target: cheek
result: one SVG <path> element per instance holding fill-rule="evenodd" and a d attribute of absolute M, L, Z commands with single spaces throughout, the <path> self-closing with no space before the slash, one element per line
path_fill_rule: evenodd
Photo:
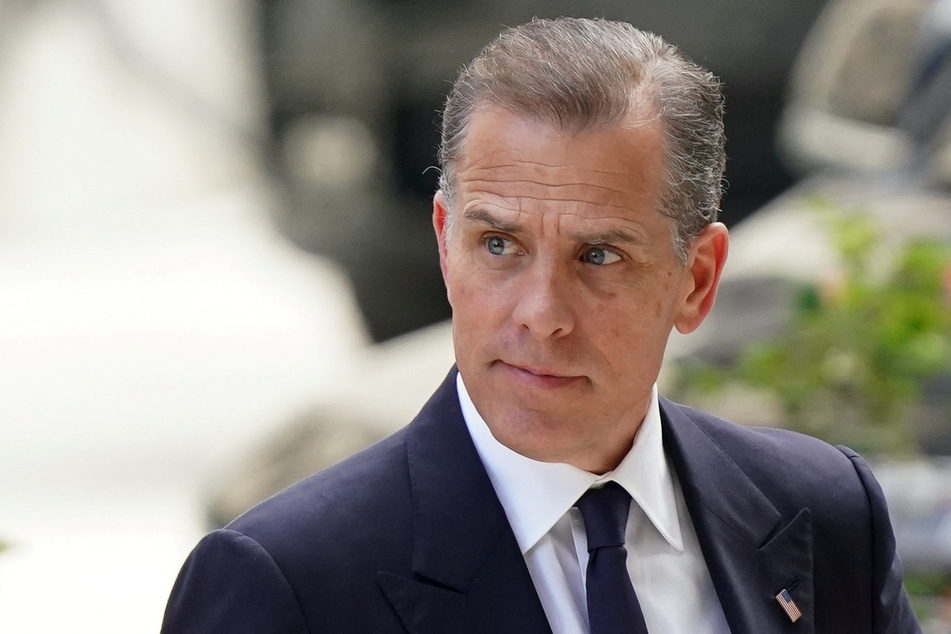
<path fill-rule="evenodd" d="M 659 279 L 657 287 L 652 294 L 654 315 L 659 320 L 663 320 L 667 319 L 672 315 L 676 297 L 675 290 L 677 282 L 674 271 L 669 270 Z"/>
<path fill-rule="evenodd" d="M 488 320 L 489 316 L 498 311 L 498 290 L 489 285 L 482 284 L 475 273 L 457 275 L 450 275 L 447 280 L 448 298 L 452 309 L 454 321 L 465 324 L 467 330 L 476 330 Z"/>
<path fill-rule="evenodd" d="M 468 263 L 460 259 L 456 249 L 451 248 L 447 254 L 446 263 L 445 281 L 447 289 L 447 296 L 453 311 L 454 315 L 463 311 L 468 307 L 468 298 L 473 294 L 470 288 L 471 276 L 464 275 Z"/>
<path fill-rule="evenodd" d="M 590 309 L 581 309 L 588 317 L 590 331 L 596 333 L 603 334 L 607 342 L 623 341 L 625 337 L 629 337 L 635 325 L 636 313 L 631 311 L 634 303 L 628 302 L 621 302 L 619 298 L 624 296 L 617 293 L 611 293 L 595 303 Z"/>
<path fill-rule="evenodd" d="M 609 346 L 626 341 L 637 342 L 642 346 L 644 337 L 655 337 L 672 325 L 670 321 L 672 313 L 671 290 L 672 284 L 666 280 L 650 288 L 628 289 L 624 292 L 611 293 L 602 297 L 586 310 L 588 327 L 586 331 L 593 334 Z"/>
<path fill-rule="evenodd" d="M 450 274 L 446 278 L 447 296 L 454 314 L 458 313 L 464 305 L 463 299 L 464 295 L 464 290 L 458 282 Z"/>

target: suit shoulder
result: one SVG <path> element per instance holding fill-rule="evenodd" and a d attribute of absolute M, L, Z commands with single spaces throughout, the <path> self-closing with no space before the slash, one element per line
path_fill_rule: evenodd
<path fill-rule="evenodd" d="M 215 610 L 242 610 L 231 606 L 229 584 L 243 584 L 245 576 L 265 577 L 270 580 L 266 592 L 280 594 L 285 587 L 298 604 L 309 631 L 378 631 L 397 631 L 396 616 L 377 581 L 380 570 L 404 578 L 412 575 L 414 501 L 407 450 L 414 423 L 356 454 L 285 489 L 241 515 L 226 527 L 207 536 L 196 548 L 180 576 L 180 601 L 186 608 L 194 603 L 193 594 L 207 594 Z M 191 608 L 174 612 L 190 618 Z M 253 631 L 286 631 L 265 626 Z M 232 628 L 205 628 L 224 631 Z M 253 610 L 258 603 L 248 602 Z"/>
<path fill-rule="evenodd" d="M 167 606 L 161 630 L 162 634 L 193 631 L 259 631 L 306 632 L 307 628 L 300 605 L 282 572 L 268 553 L 253 540 L 236 532 L 223 529 L 212 533 L 203 538 L 188 557 L 174 585 Z"/>
<path fill-rule="evenodd" d="M 247 536 L 259 543 L 297 583 L 315 587 L 329 575 L 344 575 L 350 582 L 377 583 L 364 576 L 384 570 L 409 574 L 415 512 L 414 481 L 410 476 L 410 447 L 425 439 L 445 438 L 450 419 L 460 417 L 453 370 L 411 423 L 392 435 L 342 461 L 291 486 L 261 503 L 230 523 L 227 528 Z M 431 451 L 438 456 L 445 445 L 451 454 L 453 445 L 431 442 Z M 438 461 L 429 460 L 430 467 Z M 439 478 L 438 471 L 430 477 Z"/>
<path fill-rule="evenodd" d="M 672 425 L 692 424 L 714 443 L 759 487 L 773 499 L 787 499 L 792 503 L 811 507 L 817 510 L 828 503 L 831 511 L 838 504 L 866 508 L 866 483 L 857 471 L 853 452 L 844 448 L 835 447 L 817 438 L 793 431 L 777 428 L 740 425 L 705 412 L 667 401 L 664 408 Z"/>
<path fill-rule="evenodd" d="M 797 465 L 814 461 L 825 464 L 829 459 L 843 466 L 849 463 L 841 448 L 835 447 L 824 441 L 806 434 L 781 428 L 742 425 L 700 410 L 667 401 L 666 407 L 680 413 L 693 422 L 716 443 L 726 450 L 740 451 L 773 458 L 792 458 Z"/>
<path fill-rule="evenodd" d="M 408 525 L 412 512 L 410 486 L 405 447 L 405 429 L 322 471 L 302 480 L 255 506 L 230 523 L 227 528 L 253 538 L 279 559 L 285 549 L 297 549 L 303 542 L 315 547 L 325 544 L 332 550 L 334 544 L 352 544 L 357 548 L 361 542 L 385 541 L 387 533 L 385 526 Z"/>

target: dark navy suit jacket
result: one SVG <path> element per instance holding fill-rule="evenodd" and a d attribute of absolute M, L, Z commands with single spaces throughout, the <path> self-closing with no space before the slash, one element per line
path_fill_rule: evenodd
<path fill-rule="evenodd" d="M 202 540 L 188 558 L 171 593 L 162 630 L 166 634 L 185 632 L 338 633 L 522 633 L 551 632 L 511 528 L 468 433 L 458 404 L 454 370 L 412 423 L 394 435 L 352 457 L 285 490 Z M 733 634 L 803 633 L 862 634 L 920 632 L 901 582 L 901 572 L 883 495 L 864 461 L 851 451 L 783 430 L 744 428 L 662 399 L 661 410 L 665 449 L 677 472 L 716 592 Z M 793 624 L 774 597 L 787 588 L 804 617 Z"/>

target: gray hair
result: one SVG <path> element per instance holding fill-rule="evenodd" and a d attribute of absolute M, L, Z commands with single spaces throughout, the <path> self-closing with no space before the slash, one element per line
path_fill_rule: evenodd
<path fill-rule="evenodd" d="M 718 217 L 725 163 L 722 95 L 718 79 L 659 37 L 625 23 L 596 19 L 561 18 L 552 20 L 536 19 L 522 26 L 506 29 L 460 72 L 448 96 L 443 113 L 439 160 L 441 169 L 440 186 L 451 211 L 455 192 L 455 168 L 464 154 L 467 126 L 478 105 L 493 104 L 519 114 L 549 122 L 569 132 L 620 125 L 635 108 L 644 109 L 662 119 L 666 157 L 666 179 L 659 210 L 674 221 L 673 245 L 684 263 L 691 240 Z M 446 226 L 448 235 L 454 214 L 450 211 Z"/>

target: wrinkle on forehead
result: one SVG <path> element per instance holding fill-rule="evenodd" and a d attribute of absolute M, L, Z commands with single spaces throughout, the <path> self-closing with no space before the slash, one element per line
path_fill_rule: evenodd
<path fill-rule="evenodd" d="M 570 206 L 556 212 L 562 215 L 575 216 L 579 218 L 591 218 L 590 214 L 572 210 L 572 206 L 579 208 L 592 206 L 606 210 L 612 209 L 621 212 L 631 212 L 631 206 L 627 204 L 605 202 L 579 198 L 558 197 L 558 198 L 521 195 L 504 196 L 497 194 L 490 194 L 494 198 L 499 198 L 511 202 L 506 208 L 510 207 L 520 213 L 529 214 L 552 213 L 556 211 L 545 207 L 553 203 Z M 463 207 L 464 212 L 474 208 L 486 206 L 484 201 L 477 199 L 470 202 Z M 615 218 L 619 220 L 626 220 L 626 214 Z M 612 217 L 607 215 L 598 216 L 607 220 Z M 526 201 L 531 201 L 534 205 L 525 205 Z"/>
<path fill-rule="evenodd" d="M 511 219 L 499 216 L 486 209 L 484 205 L 475 200 L 464 208 L 462 214 L 463 221 L 480 222 L 494 229 L 502 231 L 515 231 L 523 228 L 519 223 L 519 218 L 523 216 L 535 217 L 540 215 L 555 218 L 560 217 L 573 218 L 586 222 L 594 220 L 601 221 L 611 221 L 636 224 L 636 220 L 630 218 L 625 215 L 616 216 L 606 215 L 592 219 L 589 214 L 571 211 L 567 209 L 562 209 L 552 212 L 545 210 L 527 210 L 520 207 L 502 212 L 507 216 L 515 216 Z M 600 235 L 607 235 L 611 233 L 623 234 L 625 232 L 621 229 L 602 232 L 594 232 Z"/>
<path fill-rule="evenodd" d="M 623 190 L 605 185 L 587 182 L 578 181 L 559 183 L 551 183 L 539 180 L 512 178 L 473 178 L 466 181 L 470 187 L 476 185 L 490 186 L 499 185 L 531 185 L 554 189 L 573 187 L 580 187 L 604 190 L 611 193 L 623 193 Z M 600 174 L 610 174 L 610 172 L 597 172 Z M 482 168 L 488 170 L 495 168 Z M 502 167 L 500 169 L 506 169 Z"/>
<path fill-rule="evenodd" d="M 626 214 L 638 209 L 657 210 L 657 201 L 646 190 L 626 190 L 621 186 L 583 181 L 552 183 L 532 179 L 510 178 L 501 179 L 482 179 L 466 181 L 461 191 L 463 200 L 468 200 L 464 208 L 494 200 L 503 201 L 502 206 L 515 207 L 524 211 L 533 206 L 546 207 L 552 205 L 591 206 L 604 209 L 613 209 Z"/>
<path fill-rule="evenodd" d="M 519 151 L 512 149 L 497 149 L 489 151 L 485 151 L 479 154 L 467 156 L 457 173 L 461 176 L 465 174 L 472 174 L 477 175 L 484 172 L 491 172 L 499 170 L 523 170 L 530 173 L 547 174 L 556 175 L 561 172 L 579 170 L 596 177 L 603 177 L 612 178 L 629 176 L 627 166 L 618 160 L 616 168 L 600 169 L 594 168 L 582 160 L 575 160 L 568 162 L 556 162 L 548 163 L 523 157 L 515 158 Z M 572 146 L 571 140 L 573 136 L 561 141 L 566 148 Z"/>
<path fill-rule="evenodd" d="M 471 122 L 468 150 L 457 174 L 457 201 L 462 203 L 460 211 L 480 208 L 503 212 L 501 219 L 513 212 L 534 214 L 552 212 L 589 220 L 614 218 L 619 221 L 631 221 L 643 213 L 660 212 L 659 188 L 663 170 L 663 135 L 656 129 L 655 116 L 626 119 L 624 124 L 601 129 L 567 132 L 533 120 L 502 111 L 488 109 L 479 113 Z"/>
<path fill-rule="evenodd" d="M 548 163 L 523 159 L 512 162 L 503 162 L 493 165 L 482 166 L 470 164 L 466 164 L 459 173 L 467 173 L 471 172 L 478 173 L 484 171 L 515 169 L 527 167 L 532 168 L 538 168 L 539 172 L 547 171 L 564 170 L 582 167 L 588 173 L 601 176 L 623 176 L 625 172 L 620 172 L 613 170 L 601 170 L 597 169 L 577 163 Z M 514 152 L 498 151 L 490 154 L 499 154 L 506 155 Z"/>
<path fill-rule="evenodd" d="M 531 189 L 545 190 L 546 195 L 572 189 L 591 193 L 593 197 L 606 195 L 640 199 L 653 190 L 651 179 L 658 176 L 651 168 L 634 170 L 619 157 L 614 165 L 596 167 L 583 155 L 570 161 L 549 163 L 510 156 L 517 152 L 499 150 L 472 157 L 457 176 L 460 193 L 465 192 L 473 193 L 481 191 L 506 193 L 510 190 L 526 190 L 531 198 Z M 649 153 L 652 148 L 647 147 L 644 153 Z"/>

